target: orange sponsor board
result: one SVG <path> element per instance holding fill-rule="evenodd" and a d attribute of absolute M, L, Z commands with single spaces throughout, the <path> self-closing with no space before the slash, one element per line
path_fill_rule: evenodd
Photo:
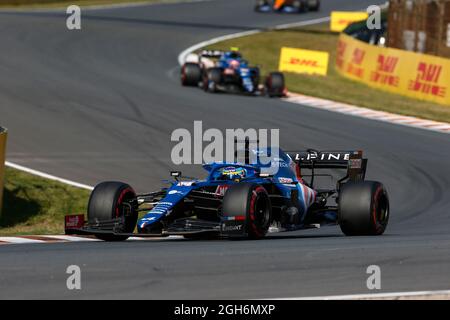
<path fill-rule="evenodd" d="M 346 34 L 341 34 L 338 43 L 336 61 L 336 68 L 339 73 L 346 77 L 363 82 L 373 87 L 415 98 L 434 102 L 442 104 L 450 105 L 450 60 L 438 57 L 400 50 L 396 49 L 373 46 L 352 38 Z"/>
<path fill-rule="evenodd" d="M 310 74 L 327 75 L 328 68 L 329 56 L 328 52 L 316 51 L 282 47 L 279 64 L 279 71 L 284 71 L 289 72 Z"/>
<path fill-rule="evenodd" d="M 340 32 L 344 30 L 350 24 L 355 22 L 367 20 L 368 16 L 368 12 L 351 12 L 337 11 L 333 11 L 331 14 L 330 26 L 330 30 L 336 32 Z"/>

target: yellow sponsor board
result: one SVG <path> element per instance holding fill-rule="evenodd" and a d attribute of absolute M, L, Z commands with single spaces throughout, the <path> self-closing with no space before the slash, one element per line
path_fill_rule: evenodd
<path fill-rule="evenodd" d="M 310 74 L 327 75 L 329 58 L 329 53 L 327 52 L 307 50 L 283 47 L 281 50 L 279 65 L 279 71 L 284 71 L 289 72 Z"/>
<path fill-rule="evenodd" d="M 343 31 L 346 27 L 352 23 L 360 21 L 367 20 L 368 16 L 368 12 L 351 12 L 337 11 L 333 11 L 331 14 L 330 29 L 335 32 L 339 32 Z"/>
<path fill-rule="evenodd" d="M 5 168 L 4 163 L 5 165 L 6 142 L 7 136 L 7 131 L 1 127 L 0 128 L 0 215 L 3 207 L 3 193 Z"/>
<path fill-rule="evenodd" d="M 370 86 L 384 90 L 418 99 L 430 101 L 441 104 L 450 105 L 450 59 L 446 59 L 434 56 L 405 51 L 396 49 L 373 46 L 355 39 L 345 34 L 341 34 L 339 39 L 336 57 L 336 69 L 342 75 L 348 78 L 362 82 Z"/>

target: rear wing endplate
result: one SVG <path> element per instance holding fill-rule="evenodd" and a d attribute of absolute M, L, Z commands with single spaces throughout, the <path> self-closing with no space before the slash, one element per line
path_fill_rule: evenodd
<path fill-rule="evenodd" d="M 291 158 L 300 168 L 311 169 L 347 169 L 347 177 L 352 181 L 360 181 L 364 180 L 368 161 L 368 159 L 363 158 L 363 151 L 324 151 L 306 150 L 308 151 L 288 152 L 288 154 Z"/>

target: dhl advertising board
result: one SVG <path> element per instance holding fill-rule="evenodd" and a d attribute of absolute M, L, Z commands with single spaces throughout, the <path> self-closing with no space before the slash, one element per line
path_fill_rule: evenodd
<path fill-rule="evenodd" d="M 369 16 L 367 12 L 351 12 L 337 11 L 333 11 L 331 14 L 330 27 L 331 31 L 337 32 L 341 32 L 342 31 L 349 25 L 355 22 L 363 21 L 368 19 L 368 15 Z"/>
<path fill-rule="evenodd" d="M 282 47 L 279 64 L 279 71 L 280 71 L 309 74 L 327 75 L 328 68 L 329 56 L 328 52 L 314 51 L 301 49 Z"/>
<path fill-rule="evenodd" d="M 6 144 L 7 132 L 5 128 L 0 127 L 0 215 L 3 207 L 3 196 L 4 176 L 5 172 L 3 171 L 5 170 L 4 166 L 5 162 Z"/>
<path fill-rule="evenodd" d="M 390 48 L 384 48 L 370 45 L 355 39 L 345 34 L 341 34 L 338 43 L 336 59 L 336 68 L 339 73 L 345 77 L 365 83 L 373 87 L 395 93 L 415 98 L 447 105 L 450 105 L 450 60 L 448 59 Z"/>

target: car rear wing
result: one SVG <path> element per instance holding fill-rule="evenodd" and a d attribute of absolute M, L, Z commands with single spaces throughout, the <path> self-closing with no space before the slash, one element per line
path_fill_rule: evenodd
<path fill-rule="evenodd" d="M 288 152 L 288 153 L 292 160 L 297 163 L 298 167 L 312 170 L 317 169 L 347 169 L 347 174 L 345 178 L 347 178 L 352 181 L 360 181 L 364 180 L 368 161 L 368 159 L 363 158 L 363 151 L 324 151 L 306 150 L 308 151 Z"/>
<path fill-rule="evenodd" d="M 201 50 L 200 56 L 206 58 L 220 58 L 223 54 L 225 52 L 218 50 L 203 50 L 202 52 Z"/>

